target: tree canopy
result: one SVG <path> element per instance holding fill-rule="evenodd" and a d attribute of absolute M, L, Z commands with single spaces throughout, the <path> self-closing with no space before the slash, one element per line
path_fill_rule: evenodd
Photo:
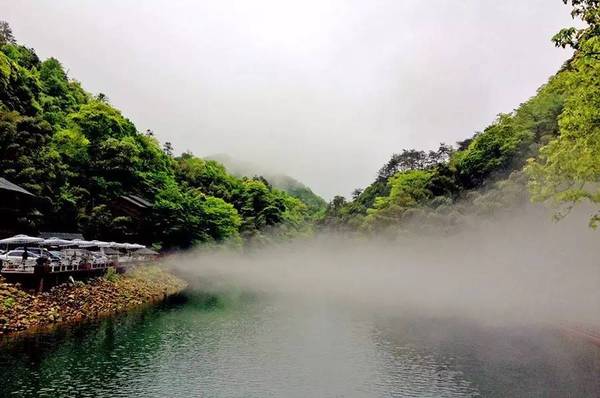
<path fill-rule="evenodd" d="M 561 207 L 557 215 L 559 219 L 578 202 L 585 201 L 595 204 L 600 204 L 600 64 L 595 54 L 600 54 L 600 1 L 572 1 L 574 7 L 573 15 L 581 18 L 588 23 L 588 27 L 577 32 L 575 48 L 578 50 L 563 74 L 568 94 L 565 101 L 563 111 L 558 118 L 559 134 L 541 148 L 538 156 L 530 159 L 526 170 L 530 176 L 530 187 L 534 200 L 543 201 L 550 200 Z M 600 211 L 590 216 L 590 225 L 595 228 L 600 221 Z"/>
<path fill-rule="evenodd" d="M 574 55 L 535 95 L 512 112 L 500 114 L 492 124 L 457 144 L 455 148 L 442 144 L 437 151 L 405 149 L 394 155 L 378 172 L 373 183 L 363 189 L 356 190 L 351 201 L 336 197 L 329 205 L 321 222 L 322 226 L 339 229 L 374 231 L 417 220 L 421 226 L 433 221 L 454 225 L 469 211 L 476 214 L 488 214 L 531 199 L 535 201 L 550 201 L 563 205 L 557 216 L 563 216 L 576 203 L 586 200 L 592 203 L 600 203 L 600 69 L 598 57 L 600 53 L 600 13 L 598 0 L 562 0 L 571 5 L 573 17 L 583 20 L 587 26 L 581 29 L 565 28 L 552 39 L 557 46 L 570 46 L 576 50 Z M 591 216 L 590 224 L 595 227 L 600 221 L 600 212 Z M 527 196 L 527 185 L 530 189 L 531 197 Z"/>
<path fill-rule="evenodd" d="M 92 95 L 84 90 L 79 83 L 68 76 L 60 62 L 53 57 L 41 62 L 33 50 L 16 43 L 8 24 L 1 22 L 0 27 L 0 175 L 28 189 L 39 198 L 38 208 L 43 215 L 37 222 L 36 229 L 80 231 L 88 238 L 119 240 L 137 239 L 162 248 L 188 247 L 201 242 L 239 241 L 239 237 L 281 233 L 286 235 L 306 231 L 309 219 L 308 207 L 302 201 L 274 188 L 262 178 L 239 178 L 232 175 L 218 161 L 201 159 L 188 152 L 176 157 L 173 146 L 168 141 L 161 145 L 149 129 L 144 135 L 116 108 L 110 104 L 105 94 Z M 133 195 L 150 205 L 143 216 L 123 212 L 118 201 Z"/>

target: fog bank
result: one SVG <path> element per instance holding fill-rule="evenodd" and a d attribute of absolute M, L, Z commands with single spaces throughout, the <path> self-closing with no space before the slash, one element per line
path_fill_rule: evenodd
<path fill-rule="evenodd" d="M 392 239 L 383 237 L 367 239 L 350 238 L 334 235 L 321 235 L 311 240 L 298 241 L 241 253 L 230 251 L 196 251 L 173 257 L 168 263 L 187 275 L 199 288 L 219 290 L 232 288 L 301 300 L 313 299 L 338 302 L 376 312 L 399 315 L 414 311 L 424 315 L 474 318 L 481 321 L 499 323 L 507 322 L 600 324 L 600 277 L 598 233 L 586 227 L 585 216 L 576 214 L 558 223 L 551 221 L 549 212 L 529 206 L 516 214 L 491 221 L 481 222 L 475 227 L 446 236 L 418 236 Z"/>

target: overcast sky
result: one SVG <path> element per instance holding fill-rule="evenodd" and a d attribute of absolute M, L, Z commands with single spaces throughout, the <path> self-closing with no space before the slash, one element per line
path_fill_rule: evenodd
<path fill-rule="evenodd" d="M 570 52 L 554 48 L 549 38 L 562 27 L 572 24 L 568 8 L 559 0 L 304 0 L 300 1 L 266 0 L 162 1 L 0 0 L 0 19 L 7 19 L 19 41 L 35 49 L 40 57 L 56 56 L 74 77 L 93 93 L 102 92 L 142 130 L 153 129 L 160 141 L 172 141 L 177 152 L 189 150 L 201 156 L 224 153 L 300 179 L 329 200 L 336 193 L 346 194 L 371 182 L 379 167 L 394 153 L 404 148 L 432 149 L 440 142 L 454 143 L 484 128 L 501 112 L 509 112 L 533 94 L 566 60 Z"/>

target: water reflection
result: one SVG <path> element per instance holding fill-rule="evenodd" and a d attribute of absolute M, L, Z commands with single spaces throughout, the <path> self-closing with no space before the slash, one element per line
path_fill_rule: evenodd
<path fill-rule="evenodd" d="M 455 320 L 405 319 L 382 319 L 337 306 L 320 303 L 288 302 L 248 297 L 218 297 L 190 293 L 187 299 L 170 302 L 160 306 L 15 344 L 0 351 L 1 394 L 5 396 L 182 397 L 526 397 L 600 396 L 600 357 L 597 351 L 584 344 L 568 340 L 553 332 L 537 329 L 514 331 Z"/>

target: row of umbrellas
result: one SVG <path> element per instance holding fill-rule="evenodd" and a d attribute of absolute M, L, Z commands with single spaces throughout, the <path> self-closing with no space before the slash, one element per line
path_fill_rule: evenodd
<path fill-rule="evenodd" d="M 77 239 L 71 240 L 67 240 L 54 237 L 47 239 L 20 234 L 9 238 L 1 239 L 0 244 L 12 245 L 15 244 L 35 244 L 43 246 L 63 247 L 72 246 L 76 246 L 82 248 L 98 247 L 105 248 L 111 248 L 133 250 L 144 249 L 146 246 L 140 244 L 107 242 L 96 240 L 88 241 Z"/>

